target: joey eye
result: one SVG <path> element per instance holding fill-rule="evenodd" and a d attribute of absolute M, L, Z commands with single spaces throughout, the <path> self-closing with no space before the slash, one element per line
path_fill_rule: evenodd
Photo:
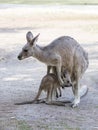
<path fill-rule="evenodd" d="M 24 52 L 28 52 L 29 51 L 25 49 Z"/>

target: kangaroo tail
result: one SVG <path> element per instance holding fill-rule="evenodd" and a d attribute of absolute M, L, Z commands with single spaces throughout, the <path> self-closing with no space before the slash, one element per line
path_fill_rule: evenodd
<path fill-rule="evenodd" d="M 33 100 L 31 101 L 27 101 L 19 103 L 15 103 L 15 105 L 20 105 L 29 104 L 33 104 Z"/>
<path fill-rule="evenodd" d="M 79 93 L 81 98 L 85 96 L 86 96 L 86 95 L 88 92 L 88 87 L 85 85 L 83 85 L 80 89 Z"/>

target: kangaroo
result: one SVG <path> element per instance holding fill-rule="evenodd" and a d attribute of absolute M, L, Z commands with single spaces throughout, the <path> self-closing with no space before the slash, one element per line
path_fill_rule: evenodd
<path fill-rule="evenodd" d="M 68 72 L 65 67 L 62 66 L 61 71 L 61 76 L 63 80 L 64 84 L 64 86 L 62 86 L 62 88 L 67 87 L 72 87 L 72 84 L 70 76 Z M 57 72 L 56 67 L 52 66 L 54 67 L 50 66 L 48 68 L 47 74 L 49 74 L 52 69 L 52 73 L 56 75 L 57 75 Z"/>
<path fill-rule="evenodd" d="M 41 103 L 45 103 L 49 105 L 52 105 L 65 106 L 65 103 L 71 103 L 71 102 L 70 100 L 62 101 L 55 101 L 55 99 L 62 96 L 62 94 L 61 90 L 62 86 L 60 86 L 59 82 L 56 75 L 52 73 L 50 73 L 46 75 L 42 78 L 38 92 L 35 98 L 33 98 L 35 99 L 31 101 L 27 101 L 19 103 L 15 103 L 15 105 L 22 105 L 26 104 Z M 70 80 L 71 81 L 68 73 L 67 70 L 65 71 L 63 71 L 63 75 L 65 79 L 63 80 L 68 82 L 66 82 L 66 86 L 64 87 L 72 87 L 71 84 Z M 82 97 L 86 95 L 88 88 L 87 90 L 87 86 L 85 86 L 81 88 L 80 91 L 80 97 Z M 43 90 L 44 91 L 48 94 L 47 95 L 45 99 L 39 99 L 40 96 Z M 55 68 L 52 69 L 56 72 Z"/>
<path fill-rule="evenodd" d="M 72 104 L 73 109 L 76 105 L 77 107 L 80 102 L 80 92 L 79 94 L 80 88 L 80 81 L 84 73 L 87 69 L 89 64 L 88 58 L 88 54 L 86 52 L 80 45 L 76 40 L 69 36 L 62 36 L 56 39 L 49 44 L 49 45 L 42 47 L 36 44 L 37 40 L 38 40 L 39 34 L 38 35 L 34 37 L 32 33 L 29 31 L 26 35 L 27 42 L 18 56 L 18 59 L 21 60 L 22 60 L 28 57 L 32 56 L 39 60 L 47 65 L 47 72 L 49 72 L 49 66 L 55 66 L 57 71 L 57 74 L 60 85 L 64 85 L 64 82 L 62 78 L 61 79 L 62 71 L 61 73 L 62 66 L 64 66 L 68 72 L 71 78 L 72 84 L 73 82 L 73 86 L 72 88 L 74 96 L 74 100 Z"/>
<path fill-rule="evenodd" d="M 35 103 L 39 103 L 44 102 L 48 104 L 59 105 L 64 106 L 65 104 L 63 103 L 70 103 L 70 101 L 61 102 L 57 101 L 53 101 L 55 100 L 55 96 L 57 98 L 61 96 L 62 96 L 62 94 L 61 90 L 62 86 L 60 86 L 58 79 L 56 75 L 52 73 L 50 73 L 46 75 L 42 78 L 38 92 L 35 98 L 33 98 L 35 99 L 31 101 L 27 101 L 20 103 L 16 103 L 16 105 L 30 104 Z M 48 94 L 47 95 L 45 99 L 39 99 L 40 96 L 43 90 L 44 91 Z M 68 84 L 69 86 L 69 83 Z"/>

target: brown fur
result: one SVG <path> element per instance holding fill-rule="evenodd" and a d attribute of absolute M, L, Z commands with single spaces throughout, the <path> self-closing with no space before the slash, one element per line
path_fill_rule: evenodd
<path fill-rule="evenodd" d="M 35 100 L 29 101 L 28 101 L 20 103 L 16 103 L 16 105 L 21 105 L 26 104 L 37 103 L 46 102 L 47 104 L 62 105 L 64 106 L 64 103 L 56 101 L 52 101 L 56 99 L 52 99 L 56 97 L 58 97 L 57 98 L 61 96 L 62 96 L 61 88 L 62 88 L 60 85 L 56 75 L 51 73 L 49 74 L 48 74 L 42 78 L 38 92 L 35 98 L 33 99 Z M 40 94 L 41 96 L 42 91 L 45 91 L 47 95 L 45 99 L 44 100 L 42 99 L 39 100 Z M 68 103 L 71 101 L 65 101 L 65 103 L 69 102 Z M 55 97 L 53 97 L 54 95 Z M 67 75 L 66 76 L 67 78 Z"/>

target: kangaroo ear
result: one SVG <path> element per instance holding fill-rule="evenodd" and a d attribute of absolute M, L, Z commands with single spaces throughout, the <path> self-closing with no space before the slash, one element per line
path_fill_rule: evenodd
<path fill-rule="evenodd" d="M 30 42 L 32 41 L 33 37 L 33 36 L 32 32 L 28 31 L 30 32 L 27 32 L 26 36 L 27 42 L 31 43 Z"/>
<path fill-rule="evenodd" d="M 40 34 L 40 32 L 38 35 L 33 38 L 30 44 L 32 45 L 36 45 L 35 44 L 37 41 Z"/>

